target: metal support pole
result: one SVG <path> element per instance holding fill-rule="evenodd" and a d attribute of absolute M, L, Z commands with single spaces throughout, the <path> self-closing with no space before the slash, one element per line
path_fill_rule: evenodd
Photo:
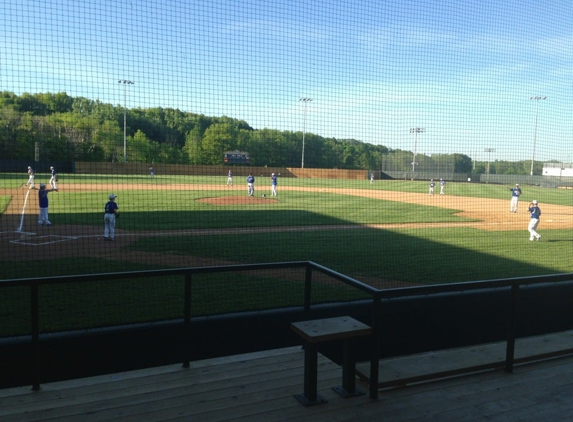
<path fill-rule="evenodd" d="M 31 352 L 31 360 L 33 384 L 32 389 L 34 391 L 40 391 L 40 374 L 41 370 L 40 361 L 40 354 L 39 333 L 40 329 L 39 324 L 39 287 L 36 283 L 31 286 Z"/>
<path fill-rule="evenodd" d="M 190 366 L 192 343 L 191 320 L 191 309 L 192 293 L 191 295 L 192 278 L 191 274 L 186 274 L 184 284 L 184 339 L 186 348 L 186 352 L 183 364 L 182 366 L 185 368 L 189 368 Z"/>
<path fill-rule="evenodd" d="M 509 319 L 508 330 L 508 334 L 506 352 L 506 360 L 504 369 L 506 373 L 513 373 L 514 358 L 515 348 L 515 343 L 517 324 L 517 304 L 518 300 L 519 284 L 513 282 L 511 289 L 511 298 Z"/>
<path fill-rule="evenodd" d="M 305 280 L 304 303 L 304 315 L 305 319 L 310 318 L 311 298 L 312 274 L 312 268 L 308 263 L 305 268 Z"/>

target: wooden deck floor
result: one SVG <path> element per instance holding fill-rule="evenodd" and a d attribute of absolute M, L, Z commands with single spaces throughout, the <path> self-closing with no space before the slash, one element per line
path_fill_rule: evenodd
<path fill-rule="evenodd" d="M 175 365 L 42 385 L 41 391 L 35 393 L 28 387 L 0 390 L 0 422 L 50 421 L 202 421 L 266 421 L 410 421 L 573 421 L 573 357 L 569 356 L 518 366 L 512 375 L 501 371 L 490 371 L 400 388 L 381 391 L 377 400 L 371 400 L 367 395 L 344 399 L 330 388 L 341 383 L 342 369 L 324 357 L 319 356 L 318 391 L 329 403 L 308 407 L 302 406 L 293 396 L 303 391 L 303 352 L 299 346 L 263 352 L 192 362 L 189 370 Z M 436 365 L 440 353 L 433 353 L 430 360 L 417 356 L 391 360 L 393 366 L 411 370 L 413 365 Z M 457 354 L 444 354 L 445 360 L 452 362 Z M 394 374 L 386 369 L 385 377 L 400 376 L 401 370 Z M 367 391 L 368 387 L 359 381 L 357 385 Z"/>

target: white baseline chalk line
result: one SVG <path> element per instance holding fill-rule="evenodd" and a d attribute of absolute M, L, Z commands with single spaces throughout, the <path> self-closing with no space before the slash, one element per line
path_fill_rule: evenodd
<path fill-rule="evenodd" d="M 30 190 L 27 190 L 21 216 L 20 225 L 17 229 L 16 231 L 19 232 L 23 231 L 22 230 L 23 225 L 24 221 L 25 211 L 27 203 L 28 198 L 30 193 Z"/>

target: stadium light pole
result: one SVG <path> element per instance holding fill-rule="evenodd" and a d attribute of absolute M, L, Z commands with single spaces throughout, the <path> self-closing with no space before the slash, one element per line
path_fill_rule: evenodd
<path fill-rule="evenodd" d="M 416 161 L 417 149 L 417 137 L 418 133 L 423 133 L 427 130 L 425 128 L 415 127 L 410 129 L 410 133 L 414 133 L 415 135 L 415 139 L 413 155 L 412 168 L 412 172 L 415 173 L 415 166 L 417 165 Z"/>
<path fill-rule="evenodd" d="M 298 100 L 304 103 L 304 107 L 303 128 L 302 149 L 302 155 L 301 168 L 304 168 L 304 163 L 305 143 L 306 122 L 307 103 L 313 101 L 313 99 L 311 98 L 301 98 Z"/>
<path fill-rule="evenodd" d="M 488 153 L 488 157 L 487 172 L 488 178 L 486 183 L 490 182 L 489 181 L 490 169 L 491 153 L 496 151 L 496 149 L 494 148 L 486 148 L 485 147 L 484 152 Z"/>
<path fill-rule="evenodd" d="M 544 100 L 548 97 L 544 96 L 534 96 L 529 99 L 534 101 L 535 99 L 536 103 L 535 125 L 534 130 L 533 147 L 531 164 L 530 175 L 531 176 L 533 176 L 533 170 L 535 153 L 536 145 L 537 125 L 538 121 L 538 108 L 539 102 L 540 100 Z"/>
<path fill-rule="evenodd" d="M 118 83 L 124 85 L 124 164 L 127 160 L 126 138 L 126 110 L 127 112 L 126 103 L 126 99 L 127 87 L 128 85 L 132 85 L 135 83 L 129 80 L 118 80 Z"/>

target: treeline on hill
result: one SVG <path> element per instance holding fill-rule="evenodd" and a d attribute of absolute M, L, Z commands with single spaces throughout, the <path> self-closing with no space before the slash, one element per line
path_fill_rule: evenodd
<path fill-rule="evenodd" d="M 30 160 L 34 158 L 35 143 L 39 141 L 42 159 L 63 161 L 116 162 L 123 161 L 124 108 L 81 97 L 71 97 L 64 93 L 44 93 L 16 95 L 11 92 L 0 92 L 0 156 L 6 160 Z M 267 129 L 254 130 L 247 122 L 227 117 L 210 117 L 169 108 L 127 109 L 127 157 L 129 162 L 221 165 L 225 151 L 234 150 L 247 151 L 250 155 L 250 164 L 256 166 L 301 167 L 302 132 L 282 131 Z M 411 167 L 412 151 L 391 150 L 384 146 L 366 143 L 351 139 L 324 138 L 316 134 L 305 133 L 305 167 L 318 168 L 407 170 Z M 471 158 L 462 154 L 428 156 L 418 154 L 417 161 L 436 167 L 435 161 L 443 160 L 457 173 L 470 173 L 473 167 Z M 509 162 L 506 170 L 499 161 L 490 165 L 490 173 L 528 174 L 525 166 Z M 480 173 L 486 172 L 486 163 L 480 163 L 474 171 Z"/>

